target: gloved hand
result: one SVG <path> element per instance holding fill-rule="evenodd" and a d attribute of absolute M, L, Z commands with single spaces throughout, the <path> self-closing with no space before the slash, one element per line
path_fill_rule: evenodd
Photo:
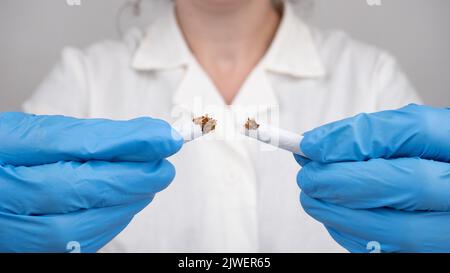
<path fill-rule="evenodd" d="M 300 199 L 303 207 L 308 214 L 325 225 L 331 236 L 341 245 L 351 252 L 365 252 L 378 247 L 381 252 L 450 252 L 450 109 L 440 109 L 424 106 L 410 105 L 398 110 L 359 115 L 323 126 L 306 133 L 301 145 L 302 151 L 312 160 L 296 157 L 303 166 L 297 177 L 298 184 L 302 190 Z"/>
<path fill-rule="evenodd" d="M 175 175 L 174 168 L 165 158 L 175 153 L 182 147 L 183 139 L 164 121 L 148 118 L 141 118 L 128 121 L 115 121 L 100 119 L 78 119 L 60 116 L 38 116 L 19 113 L 2 113 L 0 117 L 0 252 L 67 252 L 77 247 L 82 252 L 95 252 L 115 237 L 130 222 L 134 215 L 150 203 L 156 193 L 166 188 Z"/>

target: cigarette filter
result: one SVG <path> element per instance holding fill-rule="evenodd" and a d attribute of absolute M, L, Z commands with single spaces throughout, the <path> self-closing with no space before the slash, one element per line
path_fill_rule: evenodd
<path fill-rule="evenodd" d="M 253 119 L 248 118 L 244 126 L 244 134 L 249 137 L 256 139 L 260 141 L 277 147 L 305 157 L 304 153 L 301 151 L 300 144 L 303 138 L 303 136 L 299 134 L 285 130 L 272 126 L 266 124 L 258 123 Z"/>
<path fill-rule="evenodd" d="M 217 121 L 207 115 L 202 116 L 188 120 L 184 119 L 177 122 L 173 124 L 173 128 L 182 136 L 185 142 L 191 141 L 214 131 L 217 123 Z"/>

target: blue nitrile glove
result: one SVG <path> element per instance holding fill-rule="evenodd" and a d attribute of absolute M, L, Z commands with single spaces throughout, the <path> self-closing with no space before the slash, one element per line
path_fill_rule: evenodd
<path fill-rule="evenodd" d="M 168 186 L 175 174 L 173 167 L 165 158 L 175 153 L 182 147 L 183 139 L 164 121 L 148 118 L 141 118 L 128 121 L 114 121 L 102 119 L 78 119 L 60 116 L 38 116 L 21 113 L 2 113 L 0 117 L 0 252 L 66 252 L 72 250 L 84 252 L 95 252 L 115 237 L 130 222 L 134 215 L 151 202 L 155 194 Z"/>
<path fill-rule="evenodd" d="M 450 252 L 450 109 L 440 109 L 424 106 L 410 105 L 398 110 L 386 111 L 370 114 L 363 114 L 323 126 L 306 133 L 301 145 L 303 151 L 311 161 L 296 157 L 303 167 L 296 178 L 302 191 L 300 199 L 303 207 L 307 213 L 317 220 L 323 223 L 333 238 L 350 252 L 368 252 L 376 247 L 382 252 Z"/>

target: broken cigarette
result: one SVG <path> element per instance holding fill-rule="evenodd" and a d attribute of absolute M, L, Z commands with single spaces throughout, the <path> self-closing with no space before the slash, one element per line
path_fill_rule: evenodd
<path fill-rule="evenodd" d="M 253 119 L 248 118 L 244 126 L 244 134 L 249 137 L 256 139 L 260 141 L 277 147 L 291 152 L 301 156 L 305 157 L 304 153 L 301 151 L 300 144 L 303 138 L 303 136 L 299 134 L 275 127 L 266 124 L 258 123 Z"/>
<path fill-rule="evenodd" d="M 173 125 L 174 129 L 184 138 L 184 142 L 188 142 L 210 133 L 214 131 L 216 127 L 217 121 L 207 115 L 197 117 L 190 120 L 186 120 L 177 122 Z"/>

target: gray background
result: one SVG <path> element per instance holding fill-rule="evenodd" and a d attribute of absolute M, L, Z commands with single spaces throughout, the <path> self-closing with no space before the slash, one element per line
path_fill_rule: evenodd
<path fill-rule="evenodd" d="M 130 9 L 124 11 L 123 16 L 117 16 L 119 9 L 126 0 L 81 0 L 81 6 L 69 6 L 65 0 L 0 0 L 0 111 L 20 110 L 20 103 L 29 96 L 59 58 L 60 50 L 67 45 L 83 47 L 96 41 L 108 38 L 118 39 L 119 35 L 117 29 L 117 18 L 121 18 L 120 23 L 123 29 L 134 24 L 143 26 L 157 14 L 158 0 L 147 0 L 143 8 L 143 19 L 133 19 Z M 311 22 L 323 28 L 337 28 L 345 30 L 358 39 L 371 43 L 386 49 L 395 55 L 427 104 L 438 106 L 450 106 L 450 78 L 447 74 L 450 63 L 450 15 L 450 0 L 381 0 L 382 6 L 369 6 L 365 0 L 315 0 L 315 6 L 309 15 Z"/>

